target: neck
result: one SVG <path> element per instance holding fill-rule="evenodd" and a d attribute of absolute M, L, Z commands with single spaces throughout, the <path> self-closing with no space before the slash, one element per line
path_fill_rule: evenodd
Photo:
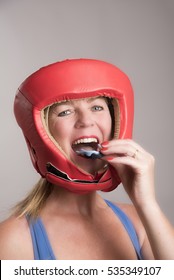
<path fill-rule="evenodd" d="M 96 191 L 91 192 L 87 194 L 79 194 L 73 193 L 65 189 L 54 186 L 53 190 L 47 201 L 47 203 L 46 207 L 49 207 L 49 210 L 54 214 L 63 213 L 67 215 L 69 214 L 73 215 L 92 216 L 92 214 L 98 205 L 99 207 L 100 203 L 101 205 L 103 200 L 101 198 L 97 193 Z"/>

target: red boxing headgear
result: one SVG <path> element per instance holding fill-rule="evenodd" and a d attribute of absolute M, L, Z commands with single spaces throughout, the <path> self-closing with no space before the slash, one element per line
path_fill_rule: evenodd
<path fill-rule="evenodd" d="M 80 193 L 86 193 L 94 190 L 111 191 L 121 182 L 114 168 L 110 165 L 99 180 L 95 180 L 94 176 L 85 172 L 78 167 L 65 156 L 54 142 L 49 135 L 45 125 L 43 113 L 45 108 L 55 103 L 68 100 L 102 96 L 111 98 L 113 103 L 116 127 L 115 130 L 115 138 L 131 138 L 132 134 L 134 105 L 133 104 L 133 91 L 129 79 L 122 71 L 112 64 L 97 60 L 89 59 L 72 59 L 54 63 L 40 69 L 27 78 L 20 86 L 17 92 L 14 105 L 14 110 L 17 121 L 22 130 L 26 140 L 29 150 L 33 165 L 38 172 L 50 182 L 61 187 L 63 187 L 73 192 Z"/>

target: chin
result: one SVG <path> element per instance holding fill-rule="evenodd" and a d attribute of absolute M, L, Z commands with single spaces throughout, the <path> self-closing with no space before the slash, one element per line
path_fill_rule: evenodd
<path fill-rule="evenodd" d="M 83 165 L 81 161 L 81 164 L 78 163 L 77 166 L 86 172 L 92 175 L 95 175 L 97 172 L 102 171 L 103 171 L 103 169 L 105 165 L 106 164 L 100 161 L 102 160 L 95 159 L 97 160 L 91 159 L 85 159 L 84 158 L 85 162 Z"/>

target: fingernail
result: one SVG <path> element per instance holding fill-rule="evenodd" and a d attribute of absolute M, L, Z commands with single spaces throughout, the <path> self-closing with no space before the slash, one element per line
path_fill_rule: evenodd
<path fill-rule="evenodd" d="M 101 151 L 105 151 L 108 150 L 108 147 L 103 147 L 102 146 Z"/>
<path fill-rule="evenodd" d="M 114 157 L 113 157 L 107 157 L 107 159 L 105 160 L 110 161 L 114 159 Z"/>
<path fill-rule="evenodd" d="M 103 146 L 107 146 L 109 143 L 109 141 L 106 141 L 101 144 Z"/>

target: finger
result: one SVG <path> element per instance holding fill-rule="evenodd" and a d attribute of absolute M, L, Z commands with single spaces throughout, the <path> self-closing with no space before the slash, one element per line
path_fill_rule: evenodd
<path fill-rule="evenodd" d="M 137 156 L 139 156 L 140 151 L 136 148 L 131 146 L 123 145 L 117 145 L 113 146 L 103 147 L 100 152 L 106 156 L 110 155 L 122 157 L 125 156 L 130 157 L 137 158 Z"/>
<path fill-rule="evenodd" d="M 134 149 L 137 149 L 143 152 L 145 152 L 145 150 L 137 143 L 131 139 L 115 139 L 117 140 L 113 139 L 115 140 L 108 141 L 101 143 L 101 145 L 103 148 L 108 147 L 112 147 L 116 145 L 119 146 L 119 145 L 122 146 L 131 147 L 133 148 L 134 146 Z"/>
<path fill-rule="evenodd" d="M 104 156 L 102 159 L 106 161 L 110 164 L 117 168 L 117 167 L 122 165 L 131 167 L 134 169 L 135 169 L 139 170 L 144 169 L 144 164 L 145 166 L 144 162 L 138 160 L 131 157 L 125 156 L 120 157 L 118 156 L 111 155 L 109 156 Z"/>
<path fill-rule="evenodd" d="M 148 155 L 148 153 L 138 144 L 132 140 L 130 139 L 119 139 L 117 140 L 113 140 L 106 142 L 102 143 L 102 148 L 101 150 L 102 154 L 106 155 L 110 155 L 112 154 L 116 156 L 128 156 L 130 157 L 142 159 Z"/>

